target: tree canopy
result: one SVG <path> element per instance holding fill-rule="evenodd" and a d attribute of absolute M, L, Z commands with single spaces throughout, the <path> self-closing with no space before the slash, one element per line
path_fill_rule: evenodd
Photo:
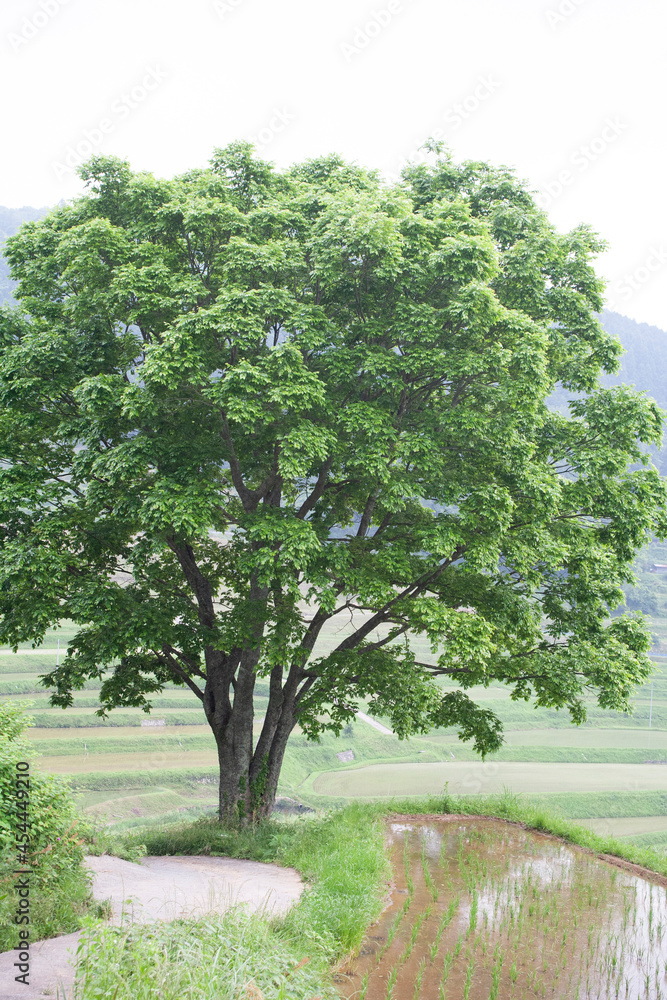
<path fill-rule="evenodd" d="M 80 626 L 61 665 L 45 677 L 56 705 L 67 706 L 87 678 L 103 677 L 102 706 L 143 705 L 169 680 L 186 685 L 200 698 L 219 750 L 221 814 L 270 812 L 288 736 L 297 724 L 310 736 L 345 725 L 361 697 L 401 735 L 452 725 L 483 754 L 502 745 L 502 724 L 465 692 L 479 685 L 507 684 L 513 697 L 568 710 L 577 724 L 585 718 L 584 695 L 594 690 L 601 706 L 627 712 L 632 690 L 650 674 L 648 631 L 640 614 L 609 618 L 631 576 L 630 561 L 650 533 L 666 533 L 665 485 L 643 452 L 661 437 L 661 410 L 646 396 L 625 387 L 599 388 L 599 375 L 617 370 L 621 346 L 599 326 L 603 287 L 591 262 L 605 245 L 586 225 L 560 235 L 511 170 L 441 155 L 428 165 L 408 166 L 397 185 L 332 155 L 279 171 L 255 157 L 248 144 L 217 150 L 208 167 L 164 181 L 111 157 L 94 157 L 81 171 L 87 194 L 22 227 L 7 243 L 19 307 L 2 312 L 0 339 L 0 641 L 40 641 L 49 625 L 68 617 Z M 259 738 L 253 739 L 253 693 L 257 677 L 268 677 L 270 695 Z M 557 384 L 585 395 L 564 416 L 544 402 Z M 316 644 L 338 622 L 353 622 L 331 651 Z M 433 652 L 426 662 L 415 657 L 409 638 L 424 633 Z M 456 681 L 454 691 L 437 685 L 438 674 Z"/>

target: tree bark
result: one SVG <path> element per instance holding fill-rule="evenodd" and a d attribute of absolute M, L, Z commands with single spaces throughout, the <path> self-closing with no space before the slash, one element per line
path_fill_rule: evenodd
<path fill-rule="evenodd" d="M 274 667 L 271 674 L 269 700 L 262 730 L 255 749 L 249 775 L 252 811 L 254 818 L 267 818 L 271 814 L 275 801 L 279 777 L 289 736 L 296 725 L 296 692 L 301 671 L 293 666 L 284 685 L 282 683 L 283 667 Z"/>
<path fill-rule="evenodd" d="M 274 807 L 279 777 L 288 740 L 296 722 L 295 702 L 293 689 L 296 683 L 293 677 L 289 677 L 284 689 L 281 684 L 282 668 L 274 668 L 271 677 L 269 704 L 260 736 L 253 752 L 254 691 L 255 669 L 240 670 L 234 694 L 233 707 L 227 698 L 228 710 L 211 710 L 215 697 L 211 680 L 207 681 L 207 691 L 211 687 L 211 697 L 205 700 L 205 711 L 216 741 L 220 774 L 219 797 L 219 817 L 221 821 L 248 823 L 269 817 Z"/>

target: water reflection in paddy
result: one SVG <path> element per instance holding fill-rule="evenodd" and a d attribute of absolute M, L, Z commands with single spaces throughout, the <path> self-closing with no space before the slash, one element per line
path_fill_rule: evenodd
<path fill-rule="evenodd" d="M 557 997 L 561 1000 L 667 999 L 667 896 L 665 888 L 546 836 L 494 819 L 444 817 L 388 822 L 387 834 L 395 877 L 391 904 L 370 931 L 357 958 L 343 973 L 339 989 L 344 997 L 362 1000 L 516 1000 L 539 997 Z"/>

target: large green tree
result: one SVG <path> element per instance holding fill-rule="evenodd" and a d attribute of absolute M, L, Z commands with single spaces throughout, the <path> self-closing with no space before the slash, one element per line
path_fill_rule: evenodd
<path fill-rule="evenodd" d="M 440 156 L 430 165 L 409 167 L 397 186 L 331 155 L 278 172 L 240 143 L 216 152 L 208 168 L 163 181 L 110 157 L 95 157 L 81 171 L 87 194 L 24 228 L 7 242 L 20 307 L 4 313 L 0 330 L 0 641 L 41 641 L 47 627 L 66 617 L 80 626 L 61 665 L 45 677 L 55 705 L 67 706 L 87 678 L 102 677 L 103 706 L 144 705 L 169 680 L 188 686 L 200 700 L 219 749 L 221 816 L 269 813 L 288 738 L 297 723 L 308 736 L 346 724 L 361 696 L 402 735 L 452 725 L 483 754 L 502 745 L 500 721 L 464 693 L 477 685 L 508 684 L 514 697 L 569 709 L 575 723 L 585 719 L 582 697 L 594 690 L 602 707 L 627 711 L 630 693 L 651 671 L 648 634 L 640 615 L 608 618 L 647 532 L 666 532 L 664 483 L 642 456 L 642 444 L 660 440 L 661 414 L 652 401 L 627 388 L 599 389 L 598 375 L 617 369 L 620 346 L 597 322 L 603 290 L 590 262 L 604 244 L 585 226 L 560 235 L 509 170 Z M 544 403 L 557 383 L 584 396 L 563 417 Z M 259 737 L 252 738 L 256 678 L 268 678 L 269 697 Z M 315 646 L 325 625 L 354 622 L 326 655 Z M 429 663 L 416 661 L 408 640 L 414 632 L 427 635 L 433 654 Z M 435 675 L 456 680 L 457 688 L 443 691 Z"/>

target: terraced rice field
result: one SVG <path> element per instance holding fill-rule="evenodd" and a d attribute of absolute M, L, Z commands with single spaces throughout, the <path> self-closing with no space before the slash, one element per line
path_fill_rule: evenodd
<path fill-rule="evenodd" d="M 493 794 L 507 787 L 518 793 L 558 793 L 576 789 L 581 792 L 613 791 L 667 791 L 667 766 L 639 764 L 612 764 L 505 762 L 494 760 L 417 764 L 403 763 L 373 765 L 352 770 L 331 770 L 317 776 L 311 784 L 315 793 L 333 796 L 344 795 L 350 798 L 361 798 L 438 794 L 447 781 L 449 791 L 454 794 Z"/>
<path fill-rule="evenodd" d="M 390 905 L 369 932 L 357 956 L 342 972 L 338 988 L 348 1000 L 530 1000 L 547 996 L 567 1000 L 660 1000 L 667 995 L 667 880 L 656 876 L 649 881 L 630 870 L 606 863 L 581 850 L 502 821 L 452 816 L 427 818 L 397 818 L 388 822 L 387 838 L 395 876 Z"/>
<path fill-rule="evenodd" d="M 459 742 L 453 730 L 443 730 L 406 741 L 376 731 L 358 719 L 338 738 L 326 733 L 321 744 L 308 743 L 296 730 L 288 746 L 279 792 L 319 808 L 356 798 L 441 792 L 446 781 L 452 793 L 484 794 L 507 787 L 527 797 L 539 796 L 541 805 L 559 804 L 569 818 L 586 817 L 606 832 L 667 848 L 667 829 L 661 823 L 667 813 L 667 780 L 667 670 L 654 676 L 652 705 L 650 683 L 637 692 L 635 717 L 604 712 L 591 703 L 589 724 L 574 728 L 566 713 L 511 702 L 505 689 L 495 686 L 470 693 L 498 713 L 504 723 L 506 740 L 503 750 L 483 764 L 468 745 Z M 82 807 L 99 813 L 99 799 L 127 796 L 132 805 L 105 810 L 110 822 L 126 824 L 187 808 L 188 795 L 207 791 L 209 808 L 213 806 L 216 759 L 214 744 L 198 699 L 186 689 L 171 686 L 159 696 L 149 717 L 139 709 L 115 709 L 103 725 L 95 713 L 100 681 L 91 681 L 76 695 L 73 709 L 51 709 L 38 677 L 52 668 L 77 629 L 66 621 L 60 629 L 48 632 L 42 649 L 23 648 L 16 654 L 0 649 L 0 697 L 32 702 L 37 724 L 30 732 L 44 769 L 72 776 L 74 788 L 80 790 Z M 340 640 L 343 634 L 333 630 L 323 635 L 321 652 Z M 259 733 L 265 700 L 260 680 L 255 733 Z M 413 644 L 422 657 L 429 652 L 418 637 Z M 141 726 L 151 720 L 164 720 L 165 726 Z M 162 798 L 156 788 L 176 798 Z"/>
<path fill-rule="evenodd" d="M 191 768 L 216 766 L 217 754 L 215 750 L 200 752 L 165 752 L 157 749 L 147 753 L 110 753 L 97 756 L 93 763 L 94 769 L 97 773 L 118 771 L 122 769 L 137 770 L 150 769 L 157 770 L 178 768 L 179 766 Z M 69 756 L 51 756 L 44 760 L 43 767 L 53 773 L 66 774 L 71 775 L 90 772 L 91 768 L 90 756 L 73 757 Z"/>
<path fill-rule="evenodd" d="M 587 826 L 595 832 L 604 835 L 610 835 L 618 838 L 635 836 L 639 834 L 667 833 L 667 815 L 657 816 L 615 818 L 612 822 L 609 818 L 601 819 L 584 819 L 580 820 L 581 825 Z"/>

